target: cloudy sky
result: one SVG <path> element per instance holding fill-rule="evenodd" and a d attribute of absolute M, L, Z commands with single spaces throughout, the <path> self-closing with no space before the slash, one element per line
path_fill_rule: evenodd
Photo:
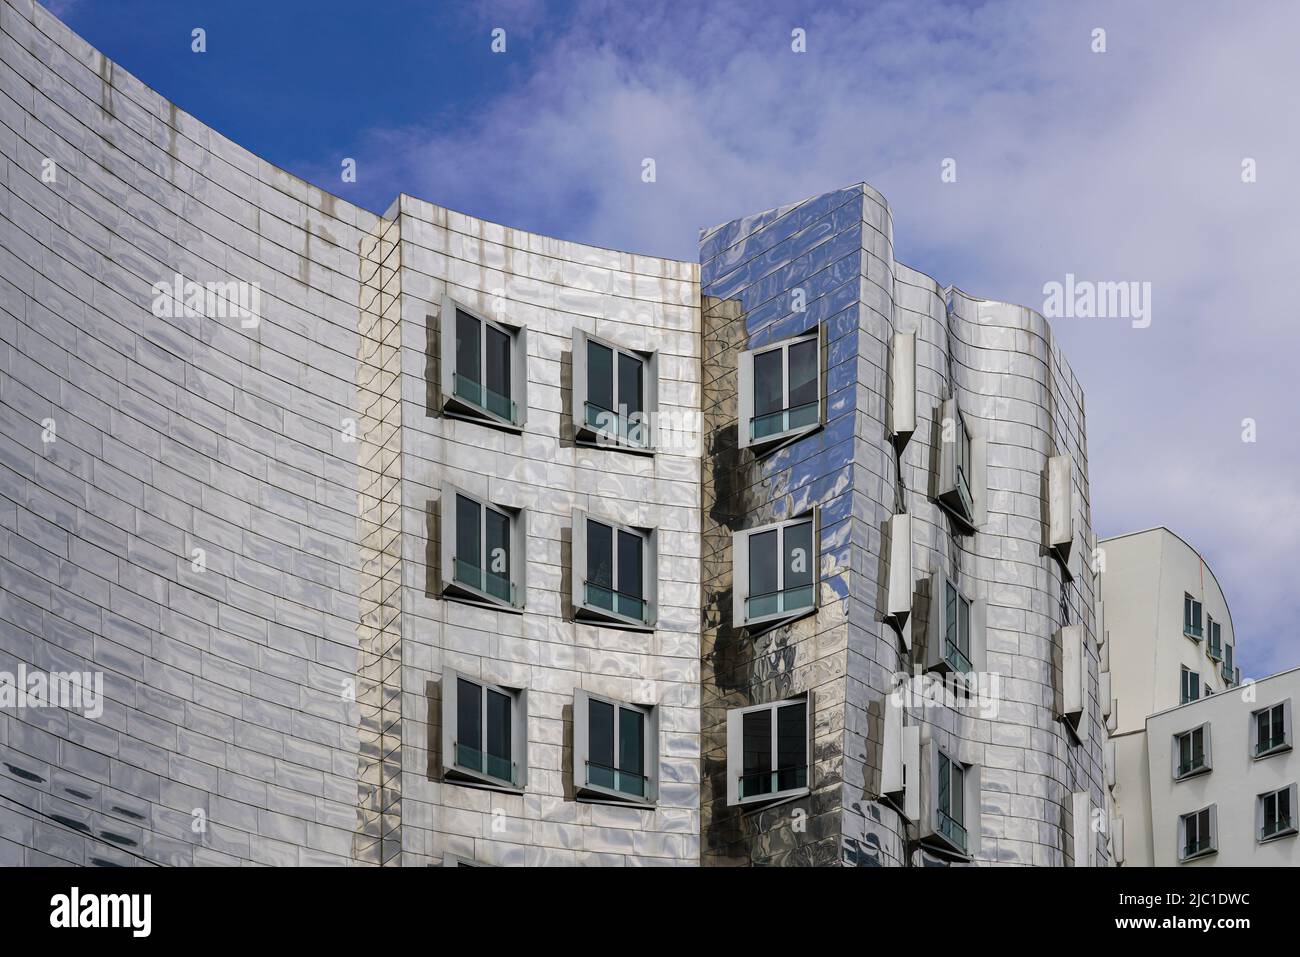
<path fill-rule="evenodd" d="M 402 191 L 493 220 L 577 241 L 694 259 L 698 228 L 865 179 L 893 206 L 897 258 L 978 295 L 1043 307 L 1043 285 L 1071 273 L 1084 280 L 1151 282 L 1151 325 L 1140 330 L 1124 319 L 1056 319 L 1053 325 L 1086 391 L 1094 522 L 1103 536 L 1163 523 L 1201 549 L 1229 595 L 1244 674 L 1257 676 L 1300 665 L 1300 599 L 1291 591 L 1300 544 L 1300 421 L 1293 368 L 1300 338 L 1285 287 L 1300 250 L 1300 138 L 1295 105 L 1300 5 L 1286 2 L 929 2 L 922 0 L 837 5 L 759 2 L 679 3 L 355 3 L 158 0 L 60 0 L 71 27 L 167 97 L 259 155 L 377 211 Z M 190 52 L 190 29 L 208 32 L 208 54 Z M 339 182 L 344 157 L 358 161 L 357 183 Z M 806 53 L 791 51 L 793 29 L 806 30 Z M 640 181 L 646 157 L 656 160 L 657 182 Z M 489 49 L 494 28 L 505 29 L 506 52 Z M 1243 419 L 1256 421 L 1256 442 L 1242 442 Z M 956 182 L 940 178 L 945 158 L 956 160 Z M 1242 182 L 1246 159 L 1254 160 L 1256 182 Z M 1105 30 L 1105 52 L 1094 52 L 1096 29 Z"/>

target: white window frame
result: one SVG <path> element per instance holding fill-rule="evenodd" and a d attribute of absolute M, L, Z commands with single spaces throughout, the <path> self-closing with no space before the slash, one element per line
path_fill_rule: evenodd
<path fill-rule="evenodd" d="M 953 750 L 940 746 L 932 736 L 922 738 L 922 818 L 919 831 L 921 841 L 928 846 L 947 855 L 970 861 L 981 852 L 981 831 L 982 767 L 960 761 Z M 964 833 L 964 839 L 960 840 L 942 823 L 940 803 L 940 779 L 943 775 L 945 761 L 951 791 L 952 771 L 957 768 L 961 771 L 962 820 L 953 822 L 960 825 Z"/>
<path fill-rule="evenodd" d="M 1223 648 L 1221 622 L 1216 622 L 1212 615 L 1205 614 L 1204 621 L 1205 650 L 1208 658 L 1213 661 L 1218 662 L 1223 660 Z"/>
<path fill-rule="evenodd" d="M 451 484 L 444 484 L 439 502 L 439 517 L 441 592 L 443 598 L 514 612 L 522 612 L 526 604 L 527 535 L 528 517 L 526 510 L 500 505 Z M 456 575 L 456 537 L 458 521 L 456 503 L 458 495 L 480 506 L 480 547 L 486 550 L 486 523 L 488 510 L 504 515 L 509 521 L 510 549 L 509 577 L 513 596 L 507 600 L 469 582 L 459 580 Z"/>
<path fill-rule="evenodd" d="M 958 579 L 936 569 L 930 574 L 930 605 L 926 636 L 926 670 L 944 674 L 967 674 L 986 671 L 986 603 L 981 599 L 975 598 L 960 586 Z M 967 604 L 967 649 L 965 655 L 971 671 L 963 672 L 957 662 L 951 659 L 947 652 L 947 596 L 949 589 L 955 590 L 958 610 L 963 602 Z M 957 624 L 960 651 L 960 614 Z"/>
<path fill-rule="evenodd" d="M 576 328 L 573 339 L 571 408 L 570 413 L 577 439 L 580 443 L 644 454 L 654 454 L 658 411 L 658 353 L 637 351 Z M 586 408 L 590 404 L 588 346 L 593 343 L 613 352 L 613 386 L 616 409 L 612 410 L 614 421 L 608 423 L 609 416 L 599 416 L 596 423 L 590 423 Z M 618 357 L 621 353 L 642 363 L 641 421 L 634 423 L 622 416 L 621 410 L 627 406 L 619 394 Z"/>
<path fill-rule="evenodd" d="M 1175 733 L 1172 737 L 1172 749 L 1171 772 L 1174 781 L 1186 780 L 1210 772 L 1213 766 L 1212 757 L 1212 726 L 1208 721 L 1187 730 Z M 1194 736 L 1198 731 L 1201 735 L 1203 760 L 1201 764 L 1183 770 L 1181 758 L 1181 743 L 1184 738 L 1193 738 L 1192 742 L 1194 755 Z"/>
<path fill-rule="evenodd" d="M 1184 635 L 1197 642 L 1201 641 L 1203 636 L 1204 618 L 1203 602 L 1186 592 L 1184 598 Z"/>
<path fill-rule="evenodd" d="M 507 687 L 447 668 L 442 675 L 441 689 L 442 751 L 441 760 L 444 779 L 448 782 L 513 793 L 523 793 L 527 787 L 528 755 L 528 741 L 527 734 L 528 718 L 527 689 Z M 483 713 L 482 734 L 487 735 L 486 711 L 489 690 L 507 696 L 511 702 L 511 747 L 512 779 L 508 781 L 490 774 L 483 770 L 469 767 L 458 763 L 456 746 L 459 732 L 457 725 L 458 682 L 463 679 L 480 687 Z"/>
<path fill-rule="evenodd" d="M 739 448 L 754 448 L 757 455 L 772 450 L 818 430 L 824 425 L 826 412 L 826 347 L 824 326 L 819 326 L 805 333 L 740 352 L 738 359 L 738 419 L 737 426 Z M 754 370 L 756 357 L 778 350 L 782 350 L 782 413 L 789 414 L 789 351 L 792 346 L 814 340 L 818 345 L 817 378 L 817 412 L 816 421 L 804 425 L 787 428 L 779 432 L 757 438 L 753 436 L 756 380 Z"/>
<path fill-rule="evenodd" d="M 573 728 L 574 735 L 573 785 L 575 794 L 581 799 L 651 807 L 657 802 L 659 757 L 658 709 L 654 706 L 627 702 L 579 689 L 574 692 Z M 586 771 L 590 759 L 590 701 L 602 703 L 614 708 L 614 724 L 615 768 L 616 774 L 619 760 L 619 712 L 624 710 L 638 713 L 643 717 L 642 736 L 645 794 L 639 795 L 589 782 Z"/>
<path fill-rule="evenodd" d="M 1293 743 L 1292 730 L 1291 700 L 1287 698 L 1262 707 L 1251 710 L 1249 731 L 1250 753 L 1253 759 L 1259 760 L 1292 750 Z M 1282 723 L 1283 741 L 1261 752 L 1259 735 L 1258 716 L 1266 712 L 1272 713 L 1277 708 L 1282 708 Z"/>
<path fill-rule="evenodd" d="M 726 794 L 728 806 L 768 806 L 774 803 L 798 798 L 810 794 L 813 777 L 814 730 L 815 726 L 814 694 L 810 691 L 801 696 L 729 710 L 727 716 Z M 794 788 L 742 797 L 740 793 L 740 781 L 743 774 L 744 754 L 743 717 L 748 714 L 766 710 L 771 712 L 770 730 L 772 763 L 776 761 L 778 753 L 778 712 L 780 708 L 802 704 L 805 708 L 805 785 Z M 768 773 L 775 774 L 784 769 L 772 768 Z"/>
<path fill-rule="evenodd" d="M 1203 858 L 1217 853 L 1217 804 L 1211 804 L 1196 810 L 1179 815 L 1177 825 L 1177 853 L 1179 862 L 1184 863 Z M 1208 839 L 1205 846 L 1191 854 L 1187 854 L 1187 827 L 1189 820 L 1195 818 L 1200 828 L 1200 815 L 1208 813 Z M 1198 829 L 1198 845 L 1201 837 Z"/>
<path fill-rule="evenodd" d="M 440 313 L 440 339 L 441 357 L 440 381 L 444 414 L 516 432 L 523 431 L 527 417 L 527 327 L 497 321 L 482 312 L 448 296 L 443 296 Z M 511 394 L 508 398 L 513 406 L 513 416 L 503 416 L 466 397 L 459 395 L 456 389 L 456 345 L 457 311 L 462 312 L 480 322 L 480 363 L 486 363 L 486 328 L 492 327 L 510 337 L 510 360 Z M 486 378 L 485 366 L 477 372 L 482 380 Z"/>
<path fill-rule="evenodd" d="M 732 563 L 733 625 L 755 634 L 815 613 L 820 602 L 820 508 L 814 508 L 790 519 L 734 532 L 732 538 Z M 811 564 L 812 578 L 812 604 L 752 618 L 748 617 L 749 590 L 750 540 L 756 534 L 777 531 L 777 558 L 778 586 L 784 586 L 785 568 L 783 560 L 785 529 L 810 522 L 811 526 L 812 553 L 808 558 Z M 782 587 L 778 587 L 778 595 L 786 590 Z"/>
<path fill-rule="evenodd" d="M 1257 843 L 1264 844 L 1297 834 L 1297 784 L 1293 782 L 1287 785 L 1257 795 L 1256 804 L 1256 826 L 1255 831 Z M 1289 812 L 1287 823 L 1270 834 L 1264 834 L 1265 816 L 1265 805 L 1269 798 L 1275 800 L 1283 793 L 1288 794 Z"/>
<path fill-rule="evenodd" d="M 1180 704 L 1187 704 L 1201 699 L 1202 684 L 1199 672 L 1184 665 L 1180 665 Z M 1196 696 L 1190 695 L 1192 679 L 1195 679 Z"/>
<path fill-rule="evenodd" d="M 963 533 L 973 535 L 986 520 L 987 502 L 987 443 L 979 434 L 954 397 L 942 401 L 938 407 L 935 440 L 938 450 L 938 465 L 935 502 L 953 518 Z M 946 422 L 954 423 L 955 441 L 945 441 Z M 966 478 L 966 495 L 963 496 L 959 476 Z"/>
<path fill-rule="evenodd" d="M 657 529 L 627 525 L 600 515 L 594 515 L 580 509 L 572 509 L 572 602 L 576 619 L 596 621 L 633 630 L 654 631 L 657 621 L 657 587 L 658 570 Z M 613 585 L 618 583 L 618 532 L 627 532 L 642 540 L 642 598 L 644 613 L 642 618 L 623 614 L 587 601 L 586 585 L 588 576 L 587 555 L 588 521 L 611 527 L 613 531 L 611 564 Z M 616 595 L 620 594 L 611 587 L 611 591 Z"/>
<path fill-rule="evenodd" d="M 1220 673 L 1225 683 L 1225 687 L 1238 683 L 1238 674 L 1233 662 L 1234 656 L 1233 645 L 1229 643 L 1222 644 L 1223 654 L 1223 659 L 1220 668 Z"/>

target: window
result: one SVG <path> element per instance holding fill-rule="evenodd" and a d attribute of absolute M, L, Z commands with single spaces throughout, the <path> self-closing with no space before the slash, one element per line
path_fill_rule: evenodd
<path fill-rule="evenodd" d="M 977 854 L 980 848 L 980 824 L 981 772 L 978 766 L 963 763 L 951 752 L 940 746 L 932 737 L 922 742 L 922 768 L 923 804 L 920 837 L 930 847 L 941 852 L 967 857 Z"/>
<path fill-rule="evenodd" d="M 1233 646 L 1229 644 L 1223 646 L 1223 660 L 1221 668 L 1221 676 L 1226 684 L 1236 684 L 1238 680 L 1233 661 Z"/>
<path fill-rule="evenodd" d="M 505 789 L 522 791 L 525 786 L 527 769 L 526 708 L 526 691 L 498 686 L 448 670 L 444 672 L 442 682 L 442 763 L 446 778 Z"/>
<path fill-rule="evenodd" d="M 1202 636 L 1202 603 L 1194 598 L 1189 594 L 1185 594 L 1184 609 L 1184 635 L 1199 641 Z"/>
<path fill-rule="evenodd" d="M 1221 625 L 1214 620 L 1212 616 L 1206 615 L 1206 652 L 1208 657 L 1215 661 L 1220 661 L 1223 656 L 1223 649 L 1221 637 Z"/>
<path fill-rule="evenodd" d="M 573 510 L 573 602 L 576 616 L 639 629 L 652 628 L 655 622 L 655 601 L 657 561 L 653 530 L 633 527 L 590 516 L 579 510 Z"/>
<path fill-rule="evenodd" d="M 525 422 L 527 365 L 526 358 L 526 329 L 496 322 L 444 296 L 440 314 L 441 336 L 441 376 L 444 410 L 452 414 L 514 429 L 521 428 Z"/>
<path fill-rule="evenodd" d="M 958 588 L 957 583 L 939 570 L 931 574 L 930 618 L 927 631 L 926 669 L 947 673 L 967 674 L 984 670 L 984 641 L 983 636 L 984 602 L 975 600 Z"/>
<path fill-rule="evenodd" d="M 1258 795 L 1257 800 L 1257 833 L 1259 842 L 1265 842 L 1282 837 L 1297 834 L 1295 814 L 1297 785 L 1293 783 L 1283 788 Z"/>
<path fill-rule="evenodd" d="M 1183 666 L 1180 671 L 1180 704 L 1184 704 L 1200 699 L 1200 677 L 1198 673 Z"/>
<path fill-rule="evenodd" d="M 653 803 L 657 787 L 658 739 L 656 715 L 653 707 L 623 703 L 582 691 L 576 691 L 574 698 L 574 784 L 576 793 L 590 797 L 640 803 Z"/>
<path fill-rule="evenodd" d="M 1251 715 L 1251 742 L 1253 757 L 1260 758 L 1288 750 L 1291 750 L 1291 724 L 1290 699 L 1255 711 Z"/>
<path fill-rule="evenodd" d="M 741 448 L 749 447 L 764 448 L 804 435 L 820 427 L 822 420 L 822 337 L 820 326 L 817 331 L 740 354 L 738 376 L 738 443 Z"/>
<path fill-rule="evenodd" d="M 815 509 L 811 514 L 791 520 L 733 534 L 733 621 L 736 626 L 769 627 L 789 621 L 815 610 L 817 602 L 818 560 L 818 521 Z"/>
<path fill-rule="evenodd" d="M 810 693 L 807 698 L 789 700 L 728 711 L 727 792 L 729 805 L 768 803 L 808 793 L 810 778 L 810 742 L 812 698 Z"/>
<path fill-rule="evenodd" d="M 1174 762 L 1173 775 L 1176 780 L 1182 780 L 1211 770 L 1210 727 L 1208 723 L 1174 736 Z"/>
<path fill-rule="evenodd" d="M 1215 804 L 1197 811 L 1179 817 L 1179 856 L 1181 861 L 1187 861 L 1217 852 L 1217 809 Z"/>
<path fill-rule="evenodd" d="M 657 412 L 657 355 L 637 352 L 594 338 L 580 329 L 574 332 L 573 370 L 573 416 L 577 438 L 588 442 L 607 443 L 634 450 L 647 451 L 653 447 L 654 418 Z"/>
<path fill-rule="evenodd" d="M 526 519 L 523 511 L 489 503 L 452 486 L 444 486 L 440 502 L 443 595 L 459 600 L 517 610 L 524 608 Z"/>
<path fill-rule="evenodd" d="M 956 399 L 951 398 L 942 402 L 939 408 L 938 428 L 939 460 L 936 501 L 955 519 L 963 532 L 972 533 L 983 523 L 985 488 L 984 472 L 986 455 L 984 440 L 975 437 L 969 421 L 957 405 Z"/>

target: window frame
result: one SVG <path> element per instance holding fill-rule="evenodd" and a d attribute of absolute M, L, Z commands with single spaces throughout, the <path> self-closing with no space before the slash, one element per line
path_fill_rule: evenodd
<path fill-rule="evenodd" d="M 1236 669 L 1234 663 L 1234 656 L 1233 645 L 1229 643 L 1222 644 L 1223 654 L 1223 658 L 1220 667 L 1220 673 L 1226 687 L 1238 683 L 1236 679 Z"/>
<path fill-rule="evenodd" d="M 633 349 L 576 328 L 573 335 L 572 367 L 573 371 L 570 414 L 576 441 L 584 445 L 653 456 L 656 449 L 656 423 L 658 415 L 658 353 Z M 612 385 L 616 409 L 606 411 L 618 416 L 620 403 L 618 367 L 618 355 L 626 355 L 642 364 L 641 424 L 636 427 L 645 441 L 634 441 L 631 432 L 633 427 L 629 425 L 626 435 L 589 422 L 586 413 L 588 405 L 595 405 L 590 400 L 589 347 L 592 343 L 613 352 Z"/>
<path fill-rule="evenodd" d="M 471 307 L 449 295 L 443 295 L 440 312 L 440 377 L 443 415 L 491 426 L 508 431 L 522 432 L 527 422 L 527 326 L 507 323 L 493 319 L 481 310 Z M 511 394 L 507 397 L 513 406 L 513 415 L 507 418 L 458 393 L 456 389 L 456 343 L 459 311 L 480 322 L 480 378 L 485 380 L 487 356 L 486 344 L 487 328 L 494 328 L 509 337 L 510 352 L 509 369 L 511 380 Z M 479 387 L 486 390 L 486 382 L 481 382 Z"/>
<path fill-rule="evenodd" d="M 1201 691 L 1202 684 L 1199 672 L 1184 665 L 1180 665 L 1180 705 L 1188 704 L 1202 699 Z M 1195 696 L 1190 695 L 1192 679 L 1195 679 Z"/>
<path fill-rule="evenodd" d="M 1286 698 L 1268 705 L 1251 710 L 1249 730 L 1250 754 L 1253 760 L 1260 760 L 1291 751 L 1293 747 L 1290 698 Z M 1282 729 L 1282 738 L 1280 743 L 1274 744 L 1265 750 L 1260 749 L 1259 725 L 1258 717 L 1266 712 L 1270 713 L 1279 708 L 1282 709 L 1281 721 Z"/>
<path fill-rule="evenodd" d="M 816 613 L 820 605 L 820 541 L 821 535 L 820 508 L 815 507 L 792 518 L 734 532 L 732 536 L 732 560 L 733 626 L 754 635 Z M 760 616 L 752 619 L 748 617 L 749 593 L 749 572 L 751 564 L 751 540 L 756 534 L 777 531 L 777 558 L 778 584 L 784 586 L 786 569 L 783 560 L 786 529 L 794 526 L 811 523 L 811 548 L 810 560 L 812 601 L 810 605 Z M 782 595 L 791 589 L 778 588 L 777 594 Z"/>
<path fill-rule="evenodd" d="M 1297 825 L 1297 783 L 1292 783 L 1258 794 L 1256 798 L 1256 822 L 1255 834 L 1257 844 L 1265 844 L 1296 835 L 1300 830 Z M 1289 807 L 1285 825 L 1276 829 L 1270 834 L 1264 834 L 1267 801 L 1271 798 L 1276 802 L 1279 796 L 1286 793 Z M 1275 821 L 1279 816 L 1275 809 L 1274 815 Z"/>
<path fill-rule="evenodd" d="M 1214 662 L 1222 662 L 1224 653 L 1223 648 L 1221 623 L 1216 621 L 1208 612 L 1204 617 L 1205 626 L 1204 631 L 1206 644 L 1205 648 L 1207 657 Z"/>
<path fill-rule="evenodd" d="M 982 850 L 982 816 L 981 812 L 982 790 L 982 769 L 980 765 L 961 761 L 952 749 L 941 746 L 928 727 L 922 733 L 922 761 L 923 811 L 919 831 L 920 840 L 934 851 L 963 860 L 973 860 Z M 953 768 L 960 769 L 962 821 L 953 821 L 962 827 L 962 840 L 956 840 L 950 829 L 945 829 L 941 820 L 940 788 L 941 778 L 945 772 L 945 761 L 951 807 Z M 952 819 L 950 810 L 946 816 Z"/>
<path fill-rule="evenodd" d="M 514 613 L 522 613 L 526 606 L 527 588 L 527 544 L 528 514 L 526 509 L 502 505 L 449 483 L 444 483 L 439 501 L 440 571 L 441 586 L 439 597 L 446 599 Z M 506 517 L 509 521 L 510 563 L 509 575 L 512 597 L 506 600 L 468 582 L 456 578 L 456 540 L 459 520 L 456 505 L 457 496 L 479 505 L 480 511 L 480 536 L 481 560 L 486 557 L 487 542 L 486 531 L 487 514 L 489 510 Z M 485 565 L 480 567 L 480 572 L 487 573 Z"/>
<path fill-rule="evenodd" d="M 1183 813 L 1178 816 L 1177 835 L 1177 850 L 1179 863 L 1185 863 L 1217 854 L 1217 804 L 1211 804 L 1192 811 Z M 1187 835 L 1187 827 L 1189 820 L 1196 819 L 1198 844 L 1200 844 L 1200 817 L 1206 813 L 1208 837 L 1203 847 L 1199 847 L 1192 853 L 1188 854 Z"/>
<path fill-rule="evenodd" d="M 1212 754 L 1212 727 L 1210 722 L 1206 722 L 1181 732 L 1174 733 L 1172 737 L 1172 775 L 1174 781 L 1181 781 L 1196 777 L 1211 771 L 1213 767 Z M 1181 741 L 1185 738 L 1192 738 L 1199 731 L 1201 735 L 1201 763 L 1183 769 Z M 1193 739 L 1192 744 L 1192 755 L 1196 754 Z"/>
<path fill-rule="evenodd" d="M 652 808 L 657 803 L 659 778 L 659 738 L 657 706 L 631 703 L 581 689 L 574 689 L 573 724 L 574 743 L 572 779 L 576 800 L 589 802 L 627 804 Z M 595 701 L 611 706 L 614 710 L 614 770 L 619 773 L 619 714 L 621 710 L 638 712 L 643 717 L 642 736 L 645 794 L 641 796 L 589 782 L 584 772 L 590 761 L 590 701 Z"/>
<path fill-rule="evenodd" d="M 444 669 L 441 680 L 441 735 L 442 743 L 441 764 L 445 782 L 510 793 L 523 794 L 527 786 L 528 758 L 528 693 L 526 688 L 514 688 L 498 684 L 451 669 Z M 487 732 L 486 713 L 489 691 L 509 697 L 511 704 L 511 750 L 512 778 L 509 782 L 481 770 L 458 764 L 456 748 L 459 733 L 458 718 L 459 680 L 475 684 L 482 691 L 483 733 Z"/>
<path fill-rule="evenodd" d="M 947 575 L 942 569 L 935 569 L 930 576 L 930 605 L 926 633 L 925 670 L 943 674 L 978 674 L 986 669 L 986 604 L 961 587 L 957 577 Z M 964 601 L 967 607 L 966 624 L 966 663 L 970 665 L 970 671 L 961 671 L 960 662 L 952 660 L 947 653 L 948 633 L 947 598 L 950 589 L 957 597 L 956 608 L 958 612 L 957 631 L 960 640 L 961 606 Z M 959 643 L 957 651 L 962 651 Z"/>
<path fill-rule="evenodd" d="M 654 631 L 657 626 L 658 610 L 658 558 L 657 529 L 633 526 L 576 508 L 572 510 L 572 581 L 571 596 L 575 620 L 596 622 L 638 631 Z M 587 600 L 588 566 L 587 545 L 588 521 L 611 527 L 611 578 L 613 587 L 618 581 L 618 532 L 625 532 L 634 535 L 642 540 L 642 598 L 644 609 L 642 620 L 593 604 Z M 624 594 L 611 587 L 609 591 L 616 595 Z"/>
<path fill-rule="evenodd" d="M 735 708 L 727 710 L 726 794 L 728 807 L 766 807 L 806 796 L 812 792 L 814 769 L 815 696 L 811 690 L 803 694 L 775 701 Z M 771 763 L 776 764 L 778 753 L 779 708 L 803 704 L 805 711 L 804 759 L 805 783 L 799 787 L 745 797 L 741 796 L 740 780 L 744 773 L 744 750 L 743 719 L 745 715 L 765 710 L 771 711 Z M 771 768 L 767 773 L 775 775 L 784 770 L 797 770 L 797 766 L 791 769 Z"/>
<path fill-rule="evenodd" d="M 756 455 L 762 455 L 815 432 L 825 426 L 826 412 L 826 342 L 825 325 L 819 325 L 802 333 L 741 351 L 738 358 L 737 394 L 738 398 L 737 429 L 738 448 L 752 448 Z M 789 355 L 791 347 L 812 340 L 817 343 L 817 415 L 815 421 L 757 438 L 753 437 L 753 428 L 757 381 L 754 370 L 756 357 L 781 350 L 782 390 L 783 408 L 777 411 L 787 416 L 792 410 L 789 405 L 790 375 Z"/>
<path fill-rule="evenodd" d="M 1203 602 L 1185 591 L 1184 598 L 1184 635 L 1197 642 L 1202 641 L 1204 618 Z"/>
<path fill-rule="evenodd" d="M 953 396 L 942 401 L 937 408 L 938 414 L 935 422 L 938 463 L 934 500 L 958 525 L 962 534 L 975 534 L 986 518 L 987 471 L 987 445 Z M 945 421 L 953 421 L 961 432 L 957 441 L 949 442 L 944 439 Z M 964 496 L 961 478 L 965 481 Z"/>

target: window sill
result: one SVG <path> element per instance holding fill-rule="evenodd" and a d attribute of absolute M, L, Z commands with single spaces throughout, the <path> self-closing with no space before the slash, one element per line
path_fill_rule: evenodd
<path fill-rule="evenodd" d="M 574 620 L 581 623 L 603 625 L 629 631 L 651 633 L 656 630 L 656 622 L 643 622 L 621 616 L 603 609 L 583 604 L 574 606 Z"/>
<path fill-rule="evenodd" d="M 521 435 L 524 431 L 523 426 L 496 416 L 489 412 L 459 403 L 449 399 L 442 411 L 445 417 L 486 426 L 504 432 Z"/>
<path fill-rule="evenodd" d="M 1199 644 L 1202 640 L 1203 636 L 1184 630 L 1184 636 L 1195 642 Z"/>
<path fill-rule="evenodd" d="M 1253 760 L 1262 760 L 1280 754 L 1288 752 L 1292 750 L 1292 746 L 1290 742 L 1286 742 L 1262 752 L 1258 752 L 1253 755 Z"/>
<path fill-rule="evenodd" d="M 1210 773 L 1212 770 L 1212 766 L 1206 765 L 1174 776 L 1173 781 L 1178 782 L 1184 781 Z"/>
<path fill-rule="evenodd" d="M 738 798 L 733 806 L 740 809 L 744 813 L 766 810 L 779 805 L 799 800 L 811 794 L 811 788 L 806 787 L 770 795 L 761 795 L 748 798 Z"/>
<path fill-rule="evenodd" d="M 444 783 L 511 794 L 521 795 L 525 793 L 525 787 L 511 784 L 485 774 L 456 766 L 443 766 L 443 777 Z"/>
<path fill-rule="evenodd" d="M 639 798 L 633 795 L 627 795 L 611 789 L 607 789 L 592 785 L 575 786 L 575 800 L 582 803 L 630 807 L 643 810 L 653 810 L 658 802 L 653 798 Z"/>
<path fill-rule="evenodd" d="M 509 614 L 522 615 L 525 609 L 520 606 L 515 606 L 489 596 L 479 594 L 466 586 L 457 584 L 447 584 L 440 596 L 442 599 L 472 606 L 501 612 Z"/>
<path fill-rule="evenodd" d="M 819 422 L 815 424 L 756 439 L 751 438 L 746 447 L 757 457 L 763 457 L 779 450 L 822 429 L 823 424 Z"/>
<path fill-rule="evenodd" d="M 606 433 L 587 427 L 578 427 L 575 431 L 575 439 L 576 443 L 586 448 L 592 448 L 635 455 L 643 457 L 654 457 L 656 450 L 653 446 L 643 446 L 622 442 Z"/>
<path fill-rule="evenodd" d="M 955 491 L 951 493 L 943 493 L 936 497 L 935 502 L 944 511 L 958 524 L 963 532 L 973 536 L 977 531 L 973 511 L 969 514 L 961 507 L 952 503 L 949 499 L 949 495 L 956 495 Z"/>
<path fill-rule="evenodd" d="M 1297 827 L 1293 826 L 1266 837 L 1263 836 L 1259 837 L 1257 843 L 1261 844 L 1268 844 L 1289 837 L 1295 837 L 1298 832 Z"/>
<path fill-rule="evenodd" d="M 1190 856 L 1180 857 L 1179 863 L 1188 863 L 1203 859 L 1217 854 L 1217 847 L 1212 847 L 1205 850 L 1200 851 Z"/>
<path fill-rule="evenodd" d="M 954 842 L 945 837 L 940 832 L 936 831 L 920 842 L 928 850 L 938 854 L 950 860 L 969 862 L 974 860 L 974 856 L 964 848 L 959 846 Z"/>

